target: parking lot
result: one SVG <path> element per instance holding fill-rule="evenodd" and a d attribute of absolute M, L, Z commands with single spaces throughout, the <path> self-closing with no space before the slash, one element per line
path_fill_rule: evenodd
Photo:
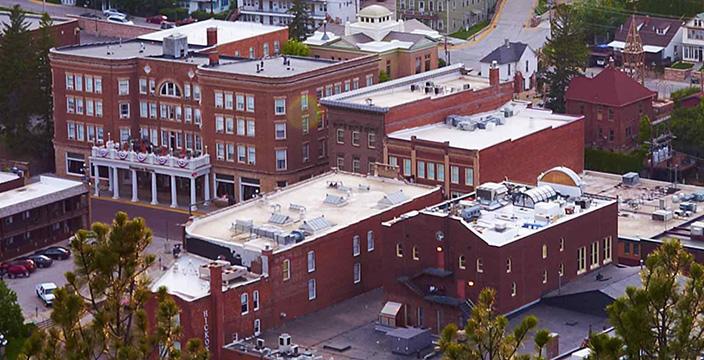
<path fill-rule="evenodd" d="M 36 295 L 35 288 L 37 284 L 48 282 L 52 282 L 60 287 L 66 284 L 64 273 L 74 270 L 73 256 L 67 260 L 55 260 L 50 268 L 38 269 L 27 278 L 4 279 L 10 289 L 17 293 L 17 297 L 26 321 L 37 323 L 49 319 L 50 311 Z M 171 254 L 171 248 L 176 242 L 172 240 L 168 241 L 163 238 L 154 237 L 153 241 L 146 253 L 154 254 L 157 258 L 154 265 L 149 271 L 149 276 L 153 279 L 157 278 L 161 273 L 160 265 L 167 268 L 173 262 L 173 258 Z M 64 241 L 56 244 L 62 246 L 68 246 L 68 241 Z"/>

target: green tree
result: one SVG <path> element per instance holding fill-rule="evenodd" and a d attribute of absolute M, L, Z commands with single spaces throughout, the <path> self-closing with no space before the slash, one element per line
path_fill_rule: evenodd
<path fill-rule="evenodd" d="M 302 56 L 310 56 L 310 48 L 305 43 L 292 39 L 288 39 L 283 45 L 281 51 L 283 55 Z"/>
<path fill-rule="evenodd" d="M 679 18 L 688 18 L 704 11 L 704 2 L 700 1 L 684 0 L 670 0 L 666 1 L 660 0 L 631 0 L 626 2 L 630 10 L 636 10 L 640 12 L 656 15 L 672 16 Z"/>
<path fill-rule="evenodd" d="M 583 25 L 570 6 L 562 4 L 555 7 L 555 13 L 551 20 L 551 28 L 550 37 L 543 49 L 542 54 L 543 69 L 539 75 L 548 87 L 546 106 L 556 112 L 565 113 L 565 92 L 572 78 L 581 74 L 587 60 L 588 50 L 584 40 Z"/>
<path fill-rule="evenodd" d="M 118 211 L 111 225 L 95 222 L 89 230 L 79 230 L 70 244 L 74 254 L 75 271 L 66 273 L 67 286 L 57 289 L 51 317 L 55 325 L 47 334 L 39 332 L 34 334 L 25 346 L 25 357 L 41 360 L 76 359 L 148 359 L 156 354 L 163 359 L 197 358 L 206 351 L 195 343 L 183 354 L 173 346 L 181 334 L 181 327 L 175 322 L 178 308 L 162 288 L 156 296 L 157 306 L 155 329 L 148 332 L 145 305 L 151 296 L 146 272 L 154 262 L 154 256 L 145 252 L 152 240 L 152 234 L 142 218 L 129 219 L 126 213 Z"/>
<path fill-rule="evenodd" d="M 671 132 L 676 137 L 673 142 L 673 146 L 676 150 L 700 157 L 704 156 L 704 104 L 700 103 L 697 107 L 689 108 L 676 107 L 671 114 L 671 118 L 667 123 Z"/>
<path fill-rule="evenodd" d="M 387 81 L 391 80 L 391 78 L 389 74 L 386 71 L 382 70 L 381 70 L 379 74 L 379 83 L 387 82 Z"/>
<path fill-rule="evenodd" d="M 0 334 L 2 334 L 6 337 L 16 337 L 24 335 L 24 318 L 22 314 L 21 309 L 17 301 L 17 297 L 15 292 L 8 288 L 4 281 L 0 280 L 0 315 Z"/>
<path fill-rule="evenodd" d="M 312 25 L 312 20 L 309 13 L 307 5 L 303 0 L 293 0 L 292 6 L 287 12 L 293 15 L 293 17 L 289 25 L 289 39 L 300 41 L 305 40 L 309 33 L 309 29 Z"/>
<path fill-rule="evenodd" d="M 626 0 L 581 0 L 574 3 L 574 10 L 575 14 L 580 20 L 584 27 L 584 36 L 586 41 L 591 44 L 606 43 L 611 40 L 620 27 L 627 19 Z"/>
<path fill-rule="evenodd" d="M 498 360 L 531 359 L 530 355 L 518 354 L 530 332 L 536 328 L 538 320 L 535 316 L 527 316 L 512 331 L 508 333 L 508 318 L 495 312 L 495 289 L 485 288 L 481 292 L 477 303 L 473 308 L 464 330 L 459 330 L 455 324 L 450 324 L 444 328 L 440 336 L 439 347 L 443 354 L 443 359 L 450 360 L 476 360 L 487 359 Z M 542 329 L 535 332 L 534 341 L 535 350 L 534 359 L 543 359 L 543 351 L 550 338 L 550 333 L 546 330 Z"/>
<path fill-rule="evenodd" d="M 610 322 L 625 345 L 625 356 L 630 360 L 651 359 L 696 359 L 704 352 L 704 319 L 701 315 L 704 311 L 704 269 L 701 264 L 695 262 L 692 255 L 685 251 L 678 240 L 671 239 L 665 241 L 658 249 L 649 255 L 645 262 L 645 266 L 641 273 L 642 287 L 628 287 L 625 295 L 615 301 L 607 307 Z"/>
<path fill-rule="evenodd" d="M 35 114 L 33 123 L 36 125 L 31 129 L 33 142 L 36 150 L 45 155 L 48 163 L 53 164 L 53 146 L 52 142 L 54 126 L 53 121 L 53 105 L 52 82 L 52 74 L 49 59 L 49 50 L 56 45 L 51 30 L 52 20 L 48 13 L 44 13 L 41 18 L 38 36 L 34 42 L 33 41 L 36 62 L 35 63 L 36 69 L 35 74 L 37 87 L 36 97 L 34 103 Z"/>
<path fill-rule="evenodd" d="M 603 333 L 595 333 L 590 336 L 588 342 L 588 348 L 591 350 L 587 360 L 619 360 L 623 355 L 623 347 L 624 349 L 623 341 L 617 337 L 613 337 Z"/>

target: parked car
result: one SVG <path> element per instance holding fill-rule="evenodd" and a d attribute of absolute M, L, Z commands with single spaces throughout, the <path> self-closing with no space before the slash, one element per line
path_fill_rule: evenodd
<path fill-rule="evenodd" d="M 107 17 L 115 16 L 119 16 L 125 18 L 128 16 L 124 13 L 118 10 L 113 8 L 110 8 L 108 9 L 103 10 L 103 15 Z"/>
<path fill-rule="evenodd" d="M 65 247 L 57 246 L 53 246 L 37 251 L 33 254 L 38 255 L 44 255 L 54 260 L 63 260 L 68 259 L 71 255 L 71 251 Z"/>
<path fill-rule="evenodd" d="M 33 272 L 36 270 L 37 266 L 33 261 L 27 258 L 20 258 L 12 260 L 11 260 L 5 263 L 13 265 L 19 265 L 25 267 L 28 271 Z"/>
<path fill-rule="evenodd" d="M 0 266 L 0 277 L 6 275 L 10 278 L 23 277 L 30 277 L 30 272 L 25 266 L 17 264 L 6 263 L 2 263 Z"/>
<path fill-rule="evenodd" d="M 110 16 L 105 19 L 109 22 L 118 23 L 128 25 L 134 25 L 134 23 L 126 18 L 121 16 L 113 15 L 114 16 Z"/>
<path fill-rule="evenodd" d="M 161 24 L 163 22 L 168 20 L 167 16 L 163 15 L 153 15 L 155 16 L 147 17 L 146 20 L 149 23 L 157 24 Z"/>
<path fill-rule="evenodd" d="M 47 268 L 51 266 L 53 262 L 53 260 L 47 256 L 43 255 L 34 254 L 21 258 L 22 259 L 28 259 L 34 262 L 35 266 L 39 268 Z"/>
<path fill-rule="evenodd" d="M 176 26 L 177 25 L 173 22 L 163 21 L 162 23 L 161 21 L 160 28 L 162 29 L 166 29 L 175 28 Z"/>
<path fill-rule="evenodd" d="M 44 302 L 45 306 L 51 306 L 55 298 L 54 292 L 57 288 L 56 284 L 51 282 L 46 283 L 42 283 L 37 285 L 35 289 L 36 293 L 40 300 Z"/>

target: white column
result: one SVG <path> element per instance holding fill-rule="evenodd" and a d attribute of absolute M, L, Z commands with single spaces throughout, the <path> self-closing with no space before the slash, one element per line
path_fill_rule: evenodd
<path fill-rule="evenodd" d="M 213 193 L 214 197 L 217 197 L 217 185 L 216 176 L 214 173 L 212 177 Z"/>
<path fill-rule="evenodd" d="M 190 202 L 191 210 L 195 210 L 197 209 L 196 202 L 196 177 L 191 177 L 190 180 Z"/>
<path fill-rule="evenodd" d="M 171 203 L 170 207 L 174 208 L 178 206 L 177 200 L 176 185 L 176 176 L 174 175 L 170 175 L 171 177 Z"/>
<path fill-rule="evenodd" d="M 132 197 L 131 201 L 133 202 L 137 202 L 138 200 L 137 175 L 137 171 L 133 169 L 131 170 L 132 176 Z"/>
<path fill-rule="evenodd" d="M 204 205 L 208 205 L 209 202 L 211 198 L 210 197 L 210 184 L 209 173 L 204 174 Z"/>
<path fill-rule="evenodd" d="M 113 177 L 113 173 L 112 168 L 108 166 L 108 189 L 109 191 L 113 191 L 113 181 L 114 183 Z"/>
<path fill-rule="evenodd" d="M 157 176 L 156 172 L 152 172 L 151 175 L 151 187 L 152 199 L 151 204 L 154 205 L 158 204 L 157 197 Z"/>
<path fill-rule="evenodd" d="M 119 197 L 119 178 L 118 169 L 117 167 L 113 167 L 113 199 L 118 199 Z"/>
<path fill-rule="evenodd" d="M 95 195 L 97 198 L 100 194 L 99 193 L 99 186 L 100 182 L 99 177 L 99 166 L 96 164 L 95 166 L 94 164 L 95 181 L 94 179 Z"/>

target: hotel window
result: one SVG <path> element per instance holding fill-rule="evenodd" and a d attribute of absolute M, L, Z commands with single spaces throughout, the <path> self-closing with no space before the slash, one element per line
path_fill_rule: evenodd
<path fill-rule="evenodd" d="M 283 275 L 283 279 L 284 281 L 289 280 L 291 276 L 291 272 L 290 261 L 289 259 L 285 259 L 282 264 Z"/>
<path fill-rule="evenodd" d="M 544 269 L 542 279 L 542 283 L 545 284 L 548 282 L 548 272 L 549 271 L 545 270 Z"/>
<path fill-rule="evenodd" d="M 369 230 L 367 233 L 367 251 L 370 252 L 374 250 L 375 243 L 374 242 L 374 234 L 372 230 Z"/>
<path fill-rule="evenodd" d="M 275 149 L 276 165 L 276 170 L 278 171 L 282 171 L 287 169 L 287 150 L 285 149 L 277 149 L 276 151 Z"/>
<path fill-rule="evenodd" d="M 469 186 L 473 186 L 474 182 L 474 173 L 473 168 L 465 168 L 465 185 Z"/>
<path fill-rule="evenodd" d="M 147 118 L 148 116 L 148 105 L 146 101 L 141 101 L 140 104 L 140 117 L 143 118 Z"/>
<path fill-rule="evenodd" d="M 69 90 L 73 90 L 74 88 L 74 79 L 73 74 L 69 73 L 66 73 L 66 89 Z"/>
<path fill-rule="evenodd" d="M 242 295 L 241 293 L 241 314 L 244 315 L 248 313 L 249 312 L 248 295 L 247 293 L 243 293 Z"/>
<path fill-rule="evenodd" d="M 367 75 L 366 76 L 366 86 L 372 86 L 373 84 L 373 75 L 371 74 Z"/>
<path fill-rule="evenodd" d="M 547 258 L 548 254 L 548 249 L 546 244 L 543 244 L 542 247 L 542 258 L 545 259 Z"/>
<path fill-rule="evenodd" d="M 331 85 L 326 85 L 325 90 L 325 96 L 327 97 L 332 95 L 333 93 L 333 86 Z"/>
<path fill-rule="evenodd" d="M 361 264 L 359 263 L 354 263 L 353 267 L 354 283 L 356 284 L 361 282 Z"/>
<path fill-rule="evenodd" d="M 250 59 L 254 59 L 256 56 L 255 49 L 254 47 L 250 47 L 249 50 L 249 57 Z"/>
<path fill-rule="evenodd" d="M 406 176 L 411 176 L 412 168 L 412 164 L 410 159 L 403 159 L 403 175 Z"/>
<path fill-rule="evenodd" d="M 252 165 L 256 164 L 256 149 L 254 146 L 250 146 L 247 148 L 248 152 L 248 158 L 247 160 L 248 164 Z"/>
<path fill-rule="evenodd" d="M 239 111 L 244 111 L 245 109 L 245 99 L 244 95 L 238 94 L 236 96 L 236 110 Z"/>
<path fill-rule="evenodd" d="M 200 101 L 201 99 L 201 89 L 199 85 L 194 85 L 193 88 L 193 99 L 197 101 Z"/>
<path fill-rule="evenodd" d="M 611 262 L 612 260 L 612 238 L 613 237 L 609 236 L 604 238 L 602 242 L 603 254 L 603 263 L 606 264 Z"/>
<path fill-rule="evenodd" d="M 352 172 L 356 173 L 360 173 L 361 169 L 361 162 L 359 158 L 353 158 L 352 163 Z"/>
<path fill-rule="evenodd" d="M 458 259 L 458 265 L 459 269 L 466 269 L 466 258 L 464 255 L 460 255 Z"/>
<path fill-rule="evenodd" d="M 564 263 L 560 263 L 559 270 L 559 275 L 560 277 L 564 276 Z"/>
<path fill-rule="evenodd" d="M 235 148 L 234 144 L 230 143 L 227 144 L 226 159 L 228 161 L 234 161 L 234 154 Z"/>
<path fill-rule="evenodd" d="M 258 290 L 254 290 L 252 296 L 253 294 L 253 310 L 255 311 L 259 310 L 260 306 L 260 299 L 259 292 Z"/>
<path fill-rule="evenodd" d="M 351 90 L 351 84 L 350 80 L 346 80 L 344 83 L 344 92 L 347 92 Z"/>
<path fill-rule="evenodd" d="M 511 273 L 512 269 L 512 261 L 510 257 L 506 259 L 506 273 Z"/>
<path fill-rule="evenodd" d="M 156 83 L 155 79 L 149 79 L 149 91 L 151 95 L 155 95 L 156 93 Z"/>
<path fill-rule="evenodd" d="M 91 76 L 86 76 L 85 79 L 85 91 L 91 93 L 94 91 L 93 82 L 93 77 Z"/>
<path fill-rule="evenodd" d="M 247 95 L 246 98 L 246 111 L 249 112 L 254 112 L 255 110 L 255 103 L 254 96 L 250 95 Z"/>
<path fill-rule="evenodd" d="M 302 146 L 302 162 L 306 163 L 307 162 L 309 161 L 310 157 L 310 144 L 308 143 L 303 143 Z"/>
<path fill-rule="evenodd" d="M 76 97 L 76 113 L 79 114 L 83 114 L 84 110 L 84 104 L 83 99 L 82 97 L 78 97 L 77 99 Z"/>
<path fill-rule="evenodd" d="M 435 178 L 435 164 L 431 162 L 428 162 L 427 165 L 427 179 L 432 180 L 436 179 Z"/>
<path fill-rule="evenodd" d="M 352 89 L 355 90 L 359 88 L 359 80 L 358 78 L 354 78 L 352 81 Z"/>
<path fill-rule="evenodd" d="M 398 158 L 394 156 L 389 156 L 388 159 L 388 163 L 390 166 L 394 166 L 397 167 L 398 165 Z"/>
<path fill-rule="evenodd" d="M 238 145 L 237 148 L 238 158 L 238 162 L 241 163 L 245 163 L 246 161 L 246 147 L 243 145 Z"/>
<path fill-rule="evenodd" d="M 335 83 L 334 86 L 334 94 L 340 94 L 341 92 L 341 83 Z"/>
<path fill-rule="evenodd" d="M 185 116 L 184 114 L 185 123 L 191 123 L 193 118 L 193 112 L 192 108 L 187 106 L 187 107 L 184 108 L 184 110 Z"/>
<path fill-rule="evenodd" d="M 76 125 L 74 122 L 70 121 L 68 122 L 67 123 L 67 136 L 69 140 L 75 140 L 76 138 L 75 131 Z"/>
<path fill-rule="evenodd" d="M 75 98 L 71 96 L 67 97 L 67 113 L 75 113 Z"/>
<path fill-rule="evenodd" d="M 127 79 L 122 79 L 118 80 L 118 94 L 121 96 L 125 95 L 129 95 L 129 80 Z"/>
<path fill-rule="evenodd" d="M 599 266 L 599 243 L 598 241 L 591 243 L 591 254 L 590 269 L 593 269 Z"/>
<path fill-rule="evenodd" d="M 476 270 L 478 273 L 482 273 L 484 272 L 483 267 L 483 262 L 481 258 L 477 258 L 476 263 Z"/>
<path fill-rule="evenodd" d="M 232 117 L 228 117 L 226 118 L 225 119 L 225 132 L 228 134 L 234 134 L 234 120 Z"/>
<path fill-rule="evenodd" d="M 149 117 L 152 119 L 156 119 L 157 117 L 157 103 L 155 102 L 150 102 L 149 105 Z"/>
<path fill-rule="evenodd" d="M 92 124 L 88 124 L 87 127 L 87 140 L 90 142 L 94 142 L 95 140 L 95 128 Z"/>
<path fill-rule="evenodd" d="M 255 137 L 255 121 L 250 119 L 251 120 L 247 120 L 247 136 L 250 137 Z"/>
<path fill-rule="evenodd" d="M 425 178 L 425 162 L 420 160 L 418 160 L 417 163 L 417 177 L 420 178 Z"/>
<path fill-rule="evenodd" d="M 419 259 L 419 252 L 417 246 L 413 246 L 412 249 L 412 259 L 418 261 Z"/>
<path fill-rule="evenodd" d="M 242 118 L 237 118 L 236 123 L 237 123 L 236 134 L 240 136 L 245 136 L 246 132 L 245 131 L 245 120 Z"/>
<path fill-rule="evenodd" d="M 234 105 L 233 102 L 233 94 L 231 93 L 225 93 L 224 98 L 225 96 L 225 108 L 229 110 L 232 110 Z"/>
<path fill-rule="evenodd" d="M 286 111 L 286 99 L 284 98 L 278 98 L 274 100 L 275 106 L 275 115 L 285 115 Z"/>
<path fill-rule="evenodd" d="M 119 129 L 120 137 L 120 142 L 123 143 L 128 141 L 130 137 L 130 128 L 128 127 L 123 127 Z"/>
<path fill-rule="evenodd" d="M 559 251 L 562 252 L 564 251 L 565 247 L 565 242 L 564 238 L 561 238 L 560 241 Z"/>
<path fill-rule="evenodd" d="M 280 44 L 278 40 L 275 40 L 274 43 L 274 52 L 277 56 L 280 52 Z"/>
<path fill-rule="evenodd" d="M 214 99 L 215 107 L 218 108 L 223 108 L 224 106 L 224 100 L 223 93 L 221 92 L 216 92 L 218 91 L 214 92 Z"/>
<path fill-rule="evenodd" d="M 309 279 L 308 282 L 308 299 L 310 300 L 314 300 L 316 297 L 317 296 L 316 291 L 316 280 L 314 279 Z"/>
<path fill-rule="evenodd" d="M 373 149 L 376 147 L 376 136 L 375 132 L 369 132 L 368 135 L 368 148 Z"/>
<path fill-rule="evenodd" d="M 224 145 L 223 143 L 216 143 L 216 155 L 218 160 L 224 160 L 225 156 L 225 152 Z M 164 139 L 162 135 L 162 144 L 164 143 Z M 162 130 L 162 134 L 163 136 L 163 132 Z"/>
<path fill-rule="evenodd" d="M 275 139 L 277 140 L 281 140 L 286 139 L 286 124 L 285 122 L 281 122 L 279 123 L 275 123 Z"/>
<path fill-rule="evenodd" d="M 345 161 L 344 156 L 338 155 L 336 159 L 336 163 L 337 167 L 339 170 L 343 170 L 344 168 L 344 163 Z"/>
<path fill-rule="evenodd" d="M 188 83 L 184 83 L 184 96 L 187 100 L 188 99 L 191 97 L 191 85 Z"/>
<path fill-rule="evenodd" d="M 95 87 L 95 93 L 99 94 L 102 93 L 102 78 L 100 77 L 96 77 L 94 78 L 95 84 L 94 89 Z"/>
<path fill-rule="evenodd" d="M 336 142 L 339 144 L 344 144 L 344 136 L 345 130 L 343 129 L 338 128 L 336 131 Z"/>
<path fill-rule="evenodd" d="M 199 125 L 201 125 L 202 121 L 202 117 L 200 109 L 194 109 L 194 124 Z"/>
<path fill-rule="evenodd" d="M 215 120 L 215 127 L 216 133 L 223 133 L 224 131 L 224 117 L 220 115 L 216 115 Z"/>
<path fill-rule="evenodd" d="M 73 175 L 85 175 L 83 171 L 85 164 L 85 159 L 82 154 L 78 153 L 66 152 L 66 173 Z"/>
<path fill-rule="evenodd" d="M 301 94 L 301 110 L 304 111 L 308 110 L 308 94 L 309 93 L 305 92 Z"/>
<path fill-rule="evenodd" d="M 360 236 L 358 235 L 354 235 L 353 238 L 353 256 L 359 256 L 361 252 Z"/>
<path fill-rule="evenodd" d="M 75 75 L 75 90 L 78 91 L 82 91 L 83 89 L 83 83 L 82 79 L 83 79 L 81 75 Z"/>
<path fill-rule="evenodd" d="M 315 252 L 313 251 L 309 251 L 307 254 L 307 269 L 309 273 L 315 271 L 316 266 L 315 259 Z"/>
<path fill-rule="evenodd" d="M 578 265 L 577 269 L 577 273 L 578 275 L 584 273 L 586 270 L 586 247 L 580 247 L 579 249 L 578 247 L 577 261 Z"/>
<path fill-rule="evenodd" d="M 514 297 L 516 296 L 517 292 L 517 286 L 515 282 L 512 282 L 511 287 L 511 296 Z"/>
<path fill-rule="evenodd" d="M 400 258 L 404 257 L 403 256 L 403 249 L 402 244 L 398 243 L 396 245 L 396 256 Z"/>
<path fill-rule="evenodd" d="M 185 135 L 185 148 L 191 150 L 193 149 L 194 141 L 192 132 L 187 132 Z"/>
<path fill-rule="evenodd" d="M 309 125 L 310 119 L 309 121 L 309 117 L 307 114 L 302 116 L 302 124 L 301 126 L 303 135 L 307 135 L 309 133 L 309 129 L 310 123 Z"/>
<path fill-rule="evenodd" d="M 318 149 L 318 158 L 323 158 L 327 156 L 327 140 L 328 139 L 324 138 L 317 141 L 319 142 Z"/>
<path fill-rule="evenodd" d="M 198 151 L 198 152 L 203 150 L 202 138 L 200 135 L 196 133 L 194 136 L 195 150 Z"/>
<path fill-rule="evenodd" d="M 440 181 L 444 182 L 445 178 L 445 166 L 442 164 L 437 164 L 437 180 Z"/>
<path fill-rule="evenodd" d="M 147 93 L 147 79 L 145 78 L 140 78 L 139 81 L 139 93 L 142 94 L 146 95 Z"/>
<path fill-rule="evenodd" d="M 130 112 L 129 103 L 121 103 L 119 104 L 120 112 L 120 118 L 129 118 L 130 116 Z"/>

